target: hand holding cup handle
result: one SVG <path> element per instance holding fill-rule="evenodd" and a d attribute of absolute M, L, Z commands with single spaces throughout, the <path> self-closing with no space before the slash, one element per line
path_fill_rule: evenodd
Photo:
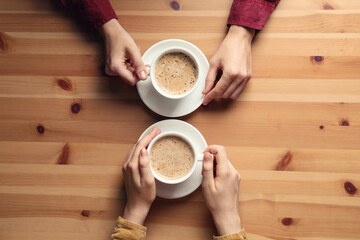
<path fill-rule="evenodd" d="M 211 145 L 204 151 L 203 170 L 203 177 L 202 188 L 205 202 L 213 217 L 213 219 L 219 234 L 224 235 L 235 233 L 241 231 L 241 222 L 238 210 L 239 197 L 240 175 L 236 170 L 229 160 L 225 149 L 223 146 Z"/>

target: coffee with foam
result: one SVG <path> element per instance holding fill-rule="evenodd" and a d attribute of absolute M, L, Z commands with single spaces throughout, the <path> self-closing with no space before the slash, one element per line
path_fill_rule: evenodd
<path fill-rule="evenodd" d="M 154 73 L 156 83 L 162 91 L 168 94 L 173 95 L 180 95 L 184 94 L 192 89 L 195 85 L 197 80 L 198 72 L 197 66 L 193 60 L 190 56 L 182 52 L 169 52 L 171 53 L 166 53 L 159 58 L 155 65 L 155 75 Z"/>
<path fill-rule="evenodd" d="M 169 135 L 161 138 L 156 141 L 152 146 L 150 153 L 150 163 L 153 170 L 160 176 L 166 179 L 172 180 L 175 179 L 179 179 L 187 175 L 191 170 L 194 164 L 195 159 L 193 150 L 190 144 L 184 139 L 178 136 L 173 135 Z"/>

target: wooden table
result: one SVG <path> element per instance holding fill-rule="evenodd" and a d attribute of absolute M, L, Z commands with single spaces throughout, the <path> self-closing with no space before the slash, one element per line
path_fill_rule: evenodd
<path fill-rule="evenodd" d="M 218 101 L 183 118 L 201 131 L 208 143 L 225 145 L 231 160 L 241 174 L 240 214 L 250 239 L 360 239 L 360 0 L 282 0 L 263 31 L 257 35 L 253 45 L 253 77 L 242 96 L 234 102 Z M 96 33 L 88 33 L 54 1 L 32 0 L 0 0 L 0 231 L 0 240 L 23 239 L 77 240 L 82 239 L 109 239 L 117 216 L 121 214 L 125 199 L 121 168 L 126 152 L 149 125 L 162 119 L 145 107 L 134 88 L 127 86 L 117 79 L 104 76 L 102 40 Z M 182 0 L 171 4 L 171 0 L 112 0 L 120 21 L 144 52 L 151 45 L 163 39 L 180 38 L 195 43 L 209 59 L 225 36 L 227 16 L 232 0 Z M 147 219 L 148 239 L 210 239 L 215 230 L 200 189 L 188 197 L 177 200 L 156 200 Z"/>

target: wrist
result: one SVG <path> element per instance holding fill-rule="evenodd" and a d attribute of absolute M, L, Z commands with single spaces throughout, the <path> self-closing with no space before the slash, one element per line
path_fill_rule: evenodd
<path fill-rule="evenodd" d="M 219 235 L 227 235 L 236 233 L 241 231 L 241 223 L 240 216 L 236 213 L 234 214 L 225 214 L 219 215 L 217 216 L 213 215 L 214 222 Z"/>
<path fill-rule="evenodd" d="M 128 206 L 126 206 L 124 210 L 123 217 L 125 219 L 129 221 L 137 224 L 142 225 L 144 224 L 146 218 L 149 211 L 149 208 L 143 207 L 136 207 L 132 208 Z"/>
<path fill-rule="evenodd" d="M 250 28 L 236 25 L 231 25 L 229 30 L 228 35 L 233 36 L 239 39 L 240 40 L 246 40 L 250 42 L 251 42 L 255 34 L 255 29 Z"/>
<path fill-rule="evenodd" d="M 107 22 L 101 27 L 99 29 L 100 34 L 106 39 L 109 39 L 118 34 L 122 32 L 123 31 L 125 31 L 117 20 L 117 19 L 114 18 Z"/>

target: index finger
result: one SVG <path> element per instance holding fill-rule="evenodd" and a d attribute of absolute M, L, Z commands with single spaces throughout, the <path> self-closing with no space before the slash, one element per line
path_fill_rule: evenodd
<path fill-rule="evenodd" d="M 123 67 L 119 67 L 116 69 L 118 74 L 120 78 L 128 84 L 132 86 L 134 86 L 138 81 L 137 77 L 135 76 L 134 72 L 132 72 L 130 68 L 129 70 L 125 63 Z"/>
<path fill-rule="evenodd" d="M 215 82 L 217 73 L 218 71 L 218 67 L 217 65 L 213 65 L 211 64 L 206 77 L 206 81 L 204 91 L 203 89 L 202 93 L 205 94 L 209 93 Z"/>
<path fill-rule="evenodd" d="M 139 141 L 138 141 L 136 149 L 137 148 L 141 148 L 139 149 L 145 148 L 149 145 L 152 140 L 159 134 L 161 133 L 160 129 L 159 129 L 156 127 L 155 127 L 149 132 L 151 133 L 149 133 Z"/>
<path fill-rule="evenodd" d="M 127 51 L 133 64 L 135 68 L 142 67 L 144 68 L 145 67 L 143 62 L 140 50 L 138 46 L 134 47 L 134 46 L 130 47 L 129 47 Z"/>
<path fill-rule="evenodd" d="M 132 155 L 128 163 L 127 162 L 127 167 L 129 167 L 129 165 L 132 165 L 131 169 L 135 170 L 133 173 L 135 179 L 138 179 L 139 169 L 138 171 L 140 150 L 148 146 L 151 141 L 161 132 L 160 129 L 159 129 L 155 127 L 155 128 L 150 131 L 150 133 L 143 138 L 133 147 L 134 149 L 132 153 Z"/>
<path fill-rule="evenodd" d="M 204 153 L 207 152 L 213 154 L 216 161 L 216 176 L 224 174 L 229 166 L 229 163 L 226 151 L 224 147 L 219 145 L 210 145 L 205 149 Z"/>
<path fill-rule="evenodd" d="M 213 89 L 206 95 L 204 99 L 203 104 L 206 105 L 216 98 L 222 96 L 222 95 L 226 90 L 230 84 L 231 82 L 228 77 L 227 77 L 223 74 L 219 81 Z"/>
<path fill-rule="evenodd" d="M 149 134 L 144 137 L 133 146 L 128 153 L 124 165 L 127 165 L 131 160 L 136 153 L 136 150 L 140 148 L 140 150 L 144 143 L 145 144 L 147 145 L 145 147 L 151 142 L 154 137 L 155 137 L 161 132 L 160 129 L 159 129 L 155 127 Z M 142 146 L 138 147 L 141 142 L 142 141 L 143 141 Z"/>

